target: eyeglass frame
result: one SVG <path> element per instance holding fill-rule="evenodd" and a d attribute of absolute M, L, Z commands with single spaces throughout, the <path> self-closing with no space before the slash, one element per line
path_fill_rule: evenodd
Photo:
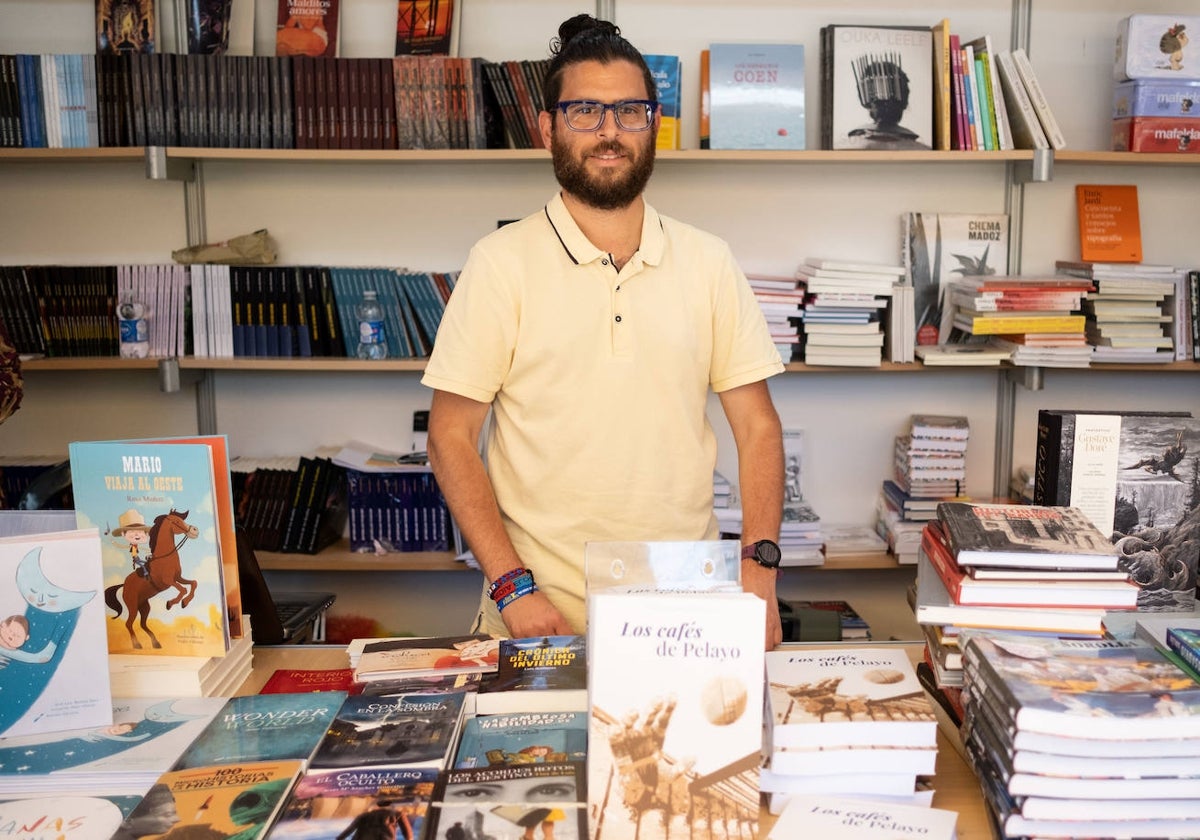
<path fill-rule="evenodd" d="M 625 99 L 610 103 L 604 103 L 596 100 L 586 99 L 575 99 L 556 102 L 555 108 L 563 115 L 564 123 L 568 129 L 578 132 L 594 132 L 600 130 L 604 125 L 607 112 L 612 110 L 616 124 L 621 130 L 629 132 L 639 132 L 648 130 L 654 125 L 654 116 L 660 106 L 656 100 L 642 99 Z M 567 115 L 567 110 L 570 106 L 584 104 L 592 105 L 601 109 L 600 118 L 596 126 L 590 129 L 579 129 L 572 126 Z M 647 110 L 647 125 L 640 128 L 628 128 L 621 122 L 617 108 L 629 105 L 643 105 Z"/>

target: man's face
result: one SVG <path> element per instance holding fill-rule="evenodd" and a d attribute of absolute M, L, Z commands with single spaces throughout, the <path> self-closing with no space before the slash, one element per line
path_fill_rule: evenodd
<path fill-rule="evenodd" d="M 606 112 L 600 129 L 583 132 L 571 130 L 566 124 L 564 116 L 551 105 L 554 118 L 548 136 L 556 176 L 564 191 L 596 209 L 613 210 L 628 206 L 641 195 L 653 170 L 658 119 L 657 114 L 650 129 L 638 132 L 625 131 L 617 125 L 614 112 Z M 569 66 L 564 72 L 560 100 L 588 99 L 608 104 L 623 100 L 650 98 L 640 69 L 628 61 L 616 61 L 605 64 L 595 61 L 586 61 Z"/>

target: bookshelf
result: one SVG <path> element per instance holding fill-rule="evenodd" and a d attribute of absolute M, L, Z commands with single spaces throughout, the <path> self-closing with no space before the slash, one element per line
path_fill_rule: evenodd
<path fill-rule="evenodd" d="M 662 152 L 647 197 L 659 210 L 726 237 L 746 272 L 790 273 L 802 258 L 852 253 L 863 260 L 894 261 L 899 250 L 899 213 L 913 209 L 1013 214 L 1014 266 L 1028 273 L 1051 270 L 1054 259 L 1074 255 L 1073 184 L 1138 181 L 1147 257 L 1153 261 L 1200 265 L 1184 206 L 1200 179 L 1196 157 L 1108 152 L 1107 106 L 1112 35 L 1126 5 L 989 1 L 966 8 L 944 4 L 955 30 L 1026 43 L 1070 145 L 1050 157 L 1049 181 L 1029 181 L 1033 152 L 747 152 L 686 150 Z M 461 266 L 470 245 L 498 222 L 536 211 L 555 189 L 545 150 L 373 151 L 209 149 L 0 150 L 0 250 L 10 262 L 54 263 L 166 262 L 172 249 L 268 227 L 285 264 L 397 265 L 440 271 Z M 63 453 L 69 440 L 221 431 L 236 455 L 290 455 L 357 439 L 404 450 L 412 411 L 428 407 L 429 394 L 418 384 L 422 360 L 179 359 L 181 390 L 161 393 L 154 360 L 48 359 L 28 363 L 24 407 L 0 429 L 4 452 Z M 1033 461 L 1036 411 L 1041 407 L 1145 406 L 1200 411 L 1199 364 L 1189 362 L 1069 371 L 885 365 L 875 370 L 792 365 L 770 385 L 786 426 L 806 431 L 805 493 L 828 522 L 865 523 L 871 519 L 877 487 L 890 462 L 891 441 L 914 411 L 965 414 L 973 425 L 967 465 L 972 494 L 1004 492 L 1012 466 Z M 695 146 L 696 56 L 712 40 L 761 40 L 764 32 L 809 44 L 805 71 L 817 91 L 817 30 L 823 23 L 934 23 L 940 15 L 879 0 L 847 8 L 818 3 L 752 3 L 698 8 L 681 0 L 623 4 L 615 13 L 624 33 L 645 50 L 683 56 L 684 144 Z M 314 558 L 270 557 L 264 567 L 284 588 L 338 589 L 339 609 L 354 602 L 373 612 L 396 611 L 388 593 L 405 592 L 426 629 L 460 630 L 475 605 L 478 579 L 434 557 L 427 574 L 407 577 L 403 559 L 349 575 L 354 560 L 335 550 Z M 496 57 L 538 57 L 565 12 L 556 5 L 463 0 L 463 53 Z M 91 5 L 84 0 L 54 4 L 0 3 L 0 51 L 64 52 L 89 50 Z M 900 608 L 906 571 L 868 561 L 785 573 L 781 595 L 804 598 L 815 588 L 837 592 L 875 585 Z M 343 55 L 384 55 L 370 19 L 395 4 L 365 0 L 347 7 Z M 733 442 L 714 399 L 711 406 L 720 447 L 719 469 L 733 475 Z M 270 42 L 271 3 L 258 0 L 258 50 Z M 810 95 L 808 140 L 817 145 L 817 99 Z M 1039 22 L 1030 36 L 1019 31 L 1029 15 Z M 1170 13 L 1169 3 L 1151 3 L 1144 11 Z M 1054 34 L 1072 31 L 1071 44 Z"/>

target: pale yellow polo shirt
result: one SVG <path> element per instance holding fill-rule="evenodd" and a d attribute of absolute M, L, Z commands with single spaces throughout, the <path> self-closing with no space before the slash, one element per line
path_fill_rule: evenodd
<path fill-rule="evenodd" d="M 493 415 L 485 450 L 488 470 L 506 529 L 524 565 L 533 570 L 538 585 L 581 634 L 585 630 L 584 549 L 588 540 L 713 540 L 718 534 L 712 511 L 712 480 L 717 444 L 706 415 L 707 395 L 773 376 L 784 369 L 758 305 L 726 242 L 646 207 L 640 249 L 618 273 L 608 255 L 591 244 L 576 225 L 558 194 L 543 210 L 489 234 L 473 247 L 447 306 L 422 384 L 492 405 Z M 481 600 L 485 630 L 505 636 L 505 626 L 485 592 Z"/>

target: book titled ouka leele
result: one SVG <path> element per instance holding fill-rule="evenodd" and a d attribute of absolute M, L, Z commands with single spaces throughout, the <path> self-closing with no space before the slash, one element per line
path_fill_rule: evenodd
<path fill-rule="evenodd" d="M 707 816 L 720 812 L 730 825 L 756 825 L 760 802 L 758 782 L 762 740 L 763 645 L 764 601 L 749 593 L 626 593 L 603 591 L 589 596 L 589 682 L 588 801 L 594 840 L 637 837 L 641 840 L 663 840 L 708 828 Z"/>

